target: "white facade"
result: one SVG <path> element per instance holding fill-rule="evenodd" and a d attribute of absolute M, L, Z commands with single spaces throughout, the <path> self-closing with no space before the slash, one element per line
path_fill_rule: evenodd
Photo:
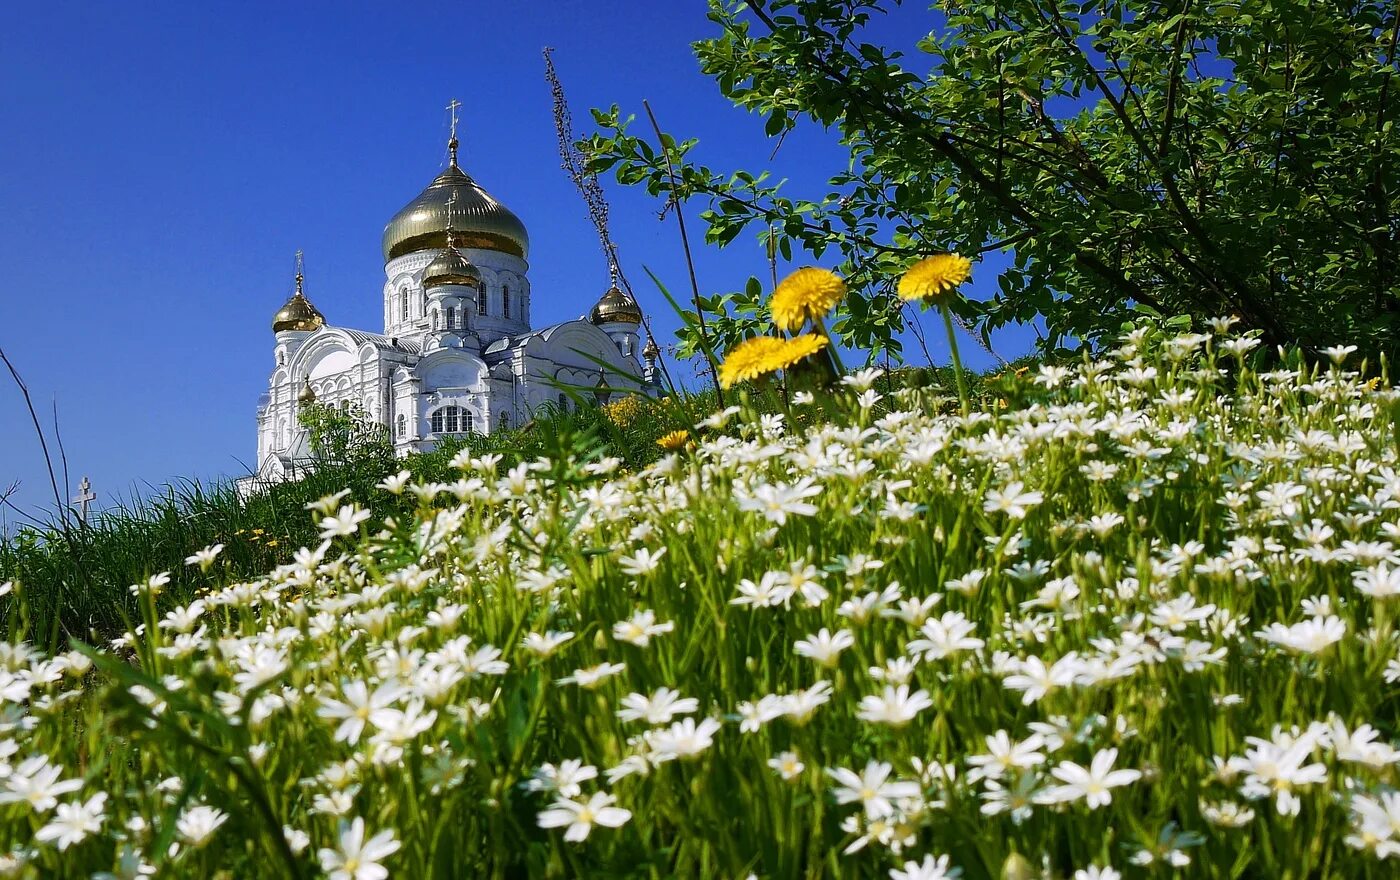
<path fill-rule="evenodd" d="M 454 139 L 451 166 L 390 221 L 384 236 L 383 333 L 330 325 L 302 295 L 300 273 L 296 293 L 275 318 L 274 368 L 257 408 L 257 472 L 251 482 L 278 480 L 297 471 L 307 460 L 305 431 L 298 424 L 298 411 L 312 399 L 324 405 L 354 407 L 387 429 L 399 454 L 431 450 L 445 436 L 488 432 L 522 424 L 543 406 L 574 406 L 565 385 L 643 391 L 655 374 L 654 347 L 643 353 L 638 334 L 641 314 L 633 300 L 613 285 L 585 316 L 533 331 L 529 317 L 535 294 L 529 281 L 528 242 L 523 224 L 457 167 Z M 578 297 L 576 290 L 551 294 Z M 606 395 L 586 393 L 590 401 Z"/>

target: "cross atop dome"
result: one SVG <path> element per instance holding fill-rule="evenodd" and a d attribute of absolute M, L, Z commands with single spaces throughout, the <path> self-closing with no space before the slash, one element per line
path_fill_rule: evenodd
<path fill-rule="evenodd" d="M 391 218 L 384 231 L 382 245 L 386 263 L 410 253 L 441 250 L 446 247 L 448 226 L 452 225 L 458 247 L 499 252 L 524 259 L 528 257 L 529 237 L 524 225 L 516 215 L 490 195 L 469 175 L 458 166 L 458 109 L 463 105 L 455 99 L 445 107 L 449 114 L 449 167 L 437 175 L 420 194 Z"/>
<path fill-rule="evenodd" d="M 458 121 L 457 110 L 463 104 L 454 98 L 446 106 L 450 116 L 450 135 L 448 143 L 450 157 L 449 162 L 452 167 L 458 166 L 458 150 L 457 125 Z"/>

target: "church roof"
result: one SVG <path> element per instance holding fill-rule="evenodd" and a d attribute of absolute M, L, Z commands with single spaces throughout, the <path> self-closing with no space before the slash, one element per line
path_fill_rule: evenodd
<path fill-rule="evenodd" d="M 640 324 L 643 316 L 640 308 L 634 299 L 614 283 L 596 303 L 590 314 L 590 321 L 595 324 L 614 323 Z"/>
<path fill-rule="evenodd" d="M 455 247 L 458 241 L 455 230 L 449 229 L 447 233 L 447 247 L 424 270 L 421 279 L 422 286 L 426 289 L 439 286 L 458 285 L 480 288 L 482 281 L 481 271 Z"/>
<path fill-rule="evenodd" d="M 372 344 L 381 349 L 401 352 L 415 355 L 421 353 L 421 343 L 419 339 L 400 337 L 390 337 L 385 335 L 347 328 L 337 327 L 336 329 L 346 333 L 357 345 Z"/>
<path fill-rule="evenodd" d="M 287 331 L 314 331 L 325 325 L 325 319 L 321 312 L 305 298 L 303 287 L 303 274 L 300 268 L 301 251 L 298 251 L 298 270 L 295 277 L 295 292 L 273 317 L 272 328 L 275 333 Z"/>
<path fill-rule="evenodd" d="M 524 258 L 528 255 L 528 235 L 524 225 L 518 217 L 488 193 L 457 165 L 455 137 L 450 143 L 451 157 L 449 167 L 391 219 L 385 229 L 382 242 L 385 261 L 411 252 L 446 248 L 448 226 L 455 228 L 458 246 L 505 252 Z"/>

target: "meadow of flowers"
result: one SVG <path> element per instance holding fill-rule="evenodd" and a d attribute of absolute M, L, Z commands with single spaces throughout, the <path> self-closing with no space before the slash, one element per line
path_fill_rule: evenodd
<path fill-rule="evenodd" d="M 169 610 L 158 602 L 164 573 L 134 586 L 147 618 L 115 643 L 48 656 L 28 642 L 0 646 L 0 876 L 422 878 L 500 876 L 1025 878 L 1393 876 L 1400 852 L 1397 722 L 1400 483 L 1396 392 L 1339 348 L 1320 366 L 1289 358 L 1256 372 L 1254 342 L 1221 320 L 1195 334 L 1138 330 L 1102 356 L 1026 374 L 992 406 L 963 413 L 924 390 L 883 388 L 874 372 L 855 373 L 829 395 L 796 394 L 786 412 L 758 415 L 741 405 L 718 413 L 657 464 L 629 474 L 614 460 L 543 459 L 502 468 L 496 456 L 459 455 L 459 480 L 427 485 L 392 477 L 385 487 L 418 499 L 416 516 L 388 522 L 333 496 L 312 510 L 325 540 L 261 579 L 229 583 L 216 546 L 189 559 L 209 583 L 199 600 Z"/>

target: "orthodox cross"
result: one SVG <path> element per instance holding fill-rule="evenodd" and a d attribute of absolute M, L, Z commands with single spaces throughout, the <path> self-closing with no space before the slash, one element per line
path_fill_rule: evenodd
<path fill-rule="evenodd" d="M 296 291 L 299 295 L 302 292 L 304 273 L 303 251 L 298 249 L 295 254 L 295 271 Z"/>
<path fill-rule="evenodd" d="M 457 109 L 462 106 L 461 102 L 453 98 L 447 106 L 450 116 L 450 130 L 449 147 L 451 159 L 451 164 L 455 165 L 457 162 L 457 154 L 458 142 L 456 134 L 457 124 L 458 120 L 457 115 Z"/>
<path fill-rule="evenodd" d="M 71 500 L 78 505 L 78 518 L 80 523 L 86 524 L 89 508 L 89 503 L 97 498 L 97 494 L 91 491 L 91 486 L 88 477 L 84 476 L 79 487 L 79 494 Z"/>

